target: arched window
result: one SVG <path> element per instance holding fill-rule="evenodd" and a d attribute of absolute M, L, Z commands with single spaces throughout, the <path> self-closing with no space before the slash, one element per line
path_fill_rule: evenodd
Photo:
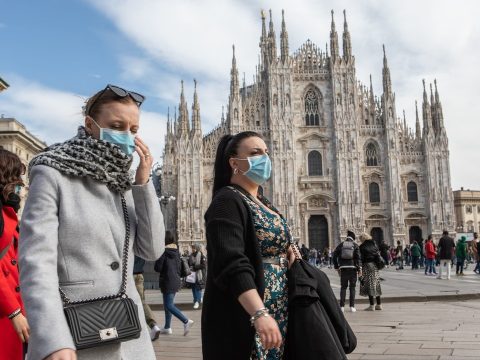
<path fill-rule="evenodd" d="M 319 115 L 319 101 L 317 96 L 314 91 L 311 89 L 307 91 L 305 98 L 305 124 L 308 126 L 319 126 L 320 122 Z"/>
<path fill-rule="evenodd" d="M 466 207 L 466 213 L 471 213 L 469 214 L 473 213 L 472 208 L 472 206 L 468 205 Z"/>
<path fill-rule="evenodd" d="M 366 148 L 366 162 L 367 166 L 378 166 L 379 164 L 377 150 L 376 146 L 372 143 L 369 143 Z"/>
<path fill-rule="evenodd" d="M 308 172 L 309 176 L 319 176 L 323 175 L 322 170 L 322 161 L 321 154 L 317 151 L 311 151 L 308 155 Z"/>
<path fill-rule="evenodd" d="M 408 202 L 418 202 L 418 192 L 417 185 L 414 181 L 410 181 L 407 185 L 407 192 Z"/>
<path fill-rule="evenodd" d="M 369 185 L 369 199 L 370 203 L 380 203 L 380 193 L 379 184 L 375 182 L 371 182 Z"/>

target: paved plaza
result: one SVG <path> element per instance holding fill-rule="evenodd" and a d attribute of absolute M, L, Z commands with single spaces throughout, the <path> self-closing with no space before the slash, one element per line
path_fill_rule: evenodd
<path fill-rule="evenodd" d="M 384 310 L 372 312 L 362 311 L 366 306 L 365 298 L 357 297 L 357 313 L 346 312 L 346 317 L 357 335 L 358 343 L 357 349 L 347 357 L 350 359 L 383 360 L 480 360 L 480 276 L 469 270 L 464 277 L 458 277 L 453 274 L 451 280 L 439 280 L 434 277 L 425 276 L 422 269 L 415 271 L 407 269 L 399 272 L 391 268 L 381 272 L 384 297 Z M 191 293 L 187 290 L 182 290 L 177 297 L 177 301 L 187 316 L 196 321 L 188 337 L 184 337 L 182 324 L 174 318 L 172 325 L 174 334 L 170 336 L 162 336 L 154 343 L 157 359 L 172 360 L 201 359 L 200 328 L 200 320 L 201 310 L 192 310 Z M 164 317 L 159 292 L 150 290 L 147 294 L 147 300 L 154 306 L 156 316 L 161 326 Z M 340 288 L 338 275 L 333 269 L 323 268 L 331 280 L 333 288 L 337 296 Z"/>

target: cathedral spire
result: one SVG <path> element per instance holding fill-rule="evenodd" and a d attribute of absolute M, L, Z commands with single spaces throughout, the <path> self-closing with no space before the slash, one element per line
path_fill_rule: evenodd
<path fill-rule="evenodd" d="M 416 138 L 419 139 L 420 139 L 421 135 L 420 122 L 419 120 L 418 107 L 417 101 L 415 99 L 416 120 Z"/>
<path fill-rule="evenodd" d="M 266 18 L 265 11 L 261 10 L 262 29 L 262 33 L 260 39 L 260 44 L 259 44 L 261 51 L 261 65 L 264 66 L 268 63 L 268 40 L 267 36 L 265 20 Z"/>
<path fill-rule="evenodd" d="M 170 115 L 170 107 L 168 107 L 167 110 L 167 136 L 171 134 L 171 130 Z"/>
<path fill-rule="evenodd" d="M 373 107 L 375 103 L 374 100 L 374 94 L 373 87 L 372 76 L 370 73 L 370 102 L 372 106 L 373 104 Z"/>
<path fill-rule="evenodd" d="M 428 99 L 426 88 L 425 79 L 422 80 L 423 84 L 423 101 L 422 105 L 423 129 L 424 133 L 430 133 L 432 124 L 431 119 L 431 108 Z"/>
<path fill-rule="evenodd" d="M 431 113 L 432 125 L 436 133 L 439 129 L 438 119 L 437 112 L 437 108 L 433 91 L 433 86 L 431 82 L 430 85 L 430 99 Z"/>
<path fill-rule="evenodd" d="M 268 40 L 269 44 L 269 56 L 270 62 L 275 62 L 277 58 L 276 38 L 273 21 L 272 11 L 270 8 L 269 13 L 270 17 L 269 26 Z"/>
<path fill-rule="evenodd" d="M 442 105 L 441 104 L 437 86 L 437 81 L 438 80 L 434 79 L 435 88 L 435 92 L 436 112 L 436 116 L 437 114 L 439 128 L 442 129 L 444 128 L 444 122 Z"/>
<path fill-rule="evenodd" d="M 334 12 L 332 9 L 331 14 L 332 18 L 331 22 L 330 43 L 330 47 L 331 57 L 334 62 L 339 56 L 338 35 L 335 28 L 334 16 Z"/>
<path fill-rule="evenodd" d="M 179 109 L 179 135 L 182 135 L 188 133 L 189 129 L 189 122 L 187 105 L 185 100 L 184 91 L 184 83 L 182 79 L 181 84 L 181 91 Z"/>
<path fill-rule="evenodd" d="M 392 96 L 392 88 L 390 72 L 388 65 L 385 48 L 385 45 L 383 45 L 383 87 L 384 95 L 388 97 Z"/>
<path fill-rule="evenodd" d="M 201 127 L 200 106 L 198 99 L 197 88 L 197 81 L 198 80 L 194 79 L 194 99 L 192 107 L 192 135 L 195 136 L 200 136 L 200 138 L 202 134 Z"/>
<path fill-rule="evenodd" d="M 235 45 L 232 45 L 233 52 L 232 61 L 231 75 L 230 88 L 230 97 L 233 98 L 238 99 L 239 97 L 239 86 L 238 71 L 236 62 L 235 49 Z"/>
<path fill-rule="evenodd" d="M 286 29 L 286 25 L 284 15 L 284 10 L 282 10 L 282 29 L 280 39 L 281 37 L 281 59 L 282 63 L 285 63 L 289 56 L 289 50 L 288 33 Z"/>
<path fill-rule="evenodd" d="M 346 17 L 346 10 L 343 11 L 344 17 L 344 22 L 343 43 L 343 56 L 346 61 L 350 61 L 352 57 L 351 37 L 348 29 L 348 25 Z"/>

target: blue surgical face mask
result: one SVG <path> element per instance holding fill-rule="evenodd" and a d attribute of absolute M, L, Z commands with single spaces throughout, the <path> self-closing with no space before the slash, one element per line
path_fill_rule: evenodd
<path fill-rule="evenodd" d="M 22 187 L 21 185 L 15 185 L 15 194 L 20 195 L 20 194 Z"/>
<path fill-rule="evenodd" d="M 93 121 L 100 129 L 100 140 L 112 143 L 120 147 L 126 155 L 131 156 L 135 149 L 135 136 L 129 131 L 121 131 L 105 128 L 100 127 L 96 121 L 91 117 L 90 117 Z"/>
<path fill-rule="evenodd" d="M 248 160 L 249 164 L 249 170 L 243 173 L 243 174 L 255 183 L 261 185 L 265 183 L 270 178 L 271 174 L 271 162 L 270 157 L 266 154 L 262 155 L 256 156 L 245 158 L 247 159 L 243 159 L 235 158 L 238 160 Z"/>

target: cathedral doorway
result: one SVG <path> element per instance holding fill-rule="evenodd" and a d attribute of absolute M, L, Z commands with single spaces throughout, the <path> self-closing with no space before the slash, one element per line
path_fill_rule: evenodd
<path fill-rule="evenodd" d="M 324 215 L 312 215 L 308 221 L 308 227 L 309 247 L 314 248 L 320 251 L 322 251 L 329 246 L 328 221 Z"/>
<path fill-rule="evenodd" d="M 410 243 L 413 243 L 413 241 L 417 241 L 417 243 L 420 243 L 422 239 L 422 231 L 420 227 L 418 226 L 411 226 L 409 230 L 409 239 Z"/>
<path fill-rule="evenodd" d="M 384 236 L 383 229 L 379 227 L 375 227 L 371 229 L 370 235 L 371 235 L 373 240 L 377 245 L 377 246 L 381 244 L 381 243 L 384 239 Z"/>

